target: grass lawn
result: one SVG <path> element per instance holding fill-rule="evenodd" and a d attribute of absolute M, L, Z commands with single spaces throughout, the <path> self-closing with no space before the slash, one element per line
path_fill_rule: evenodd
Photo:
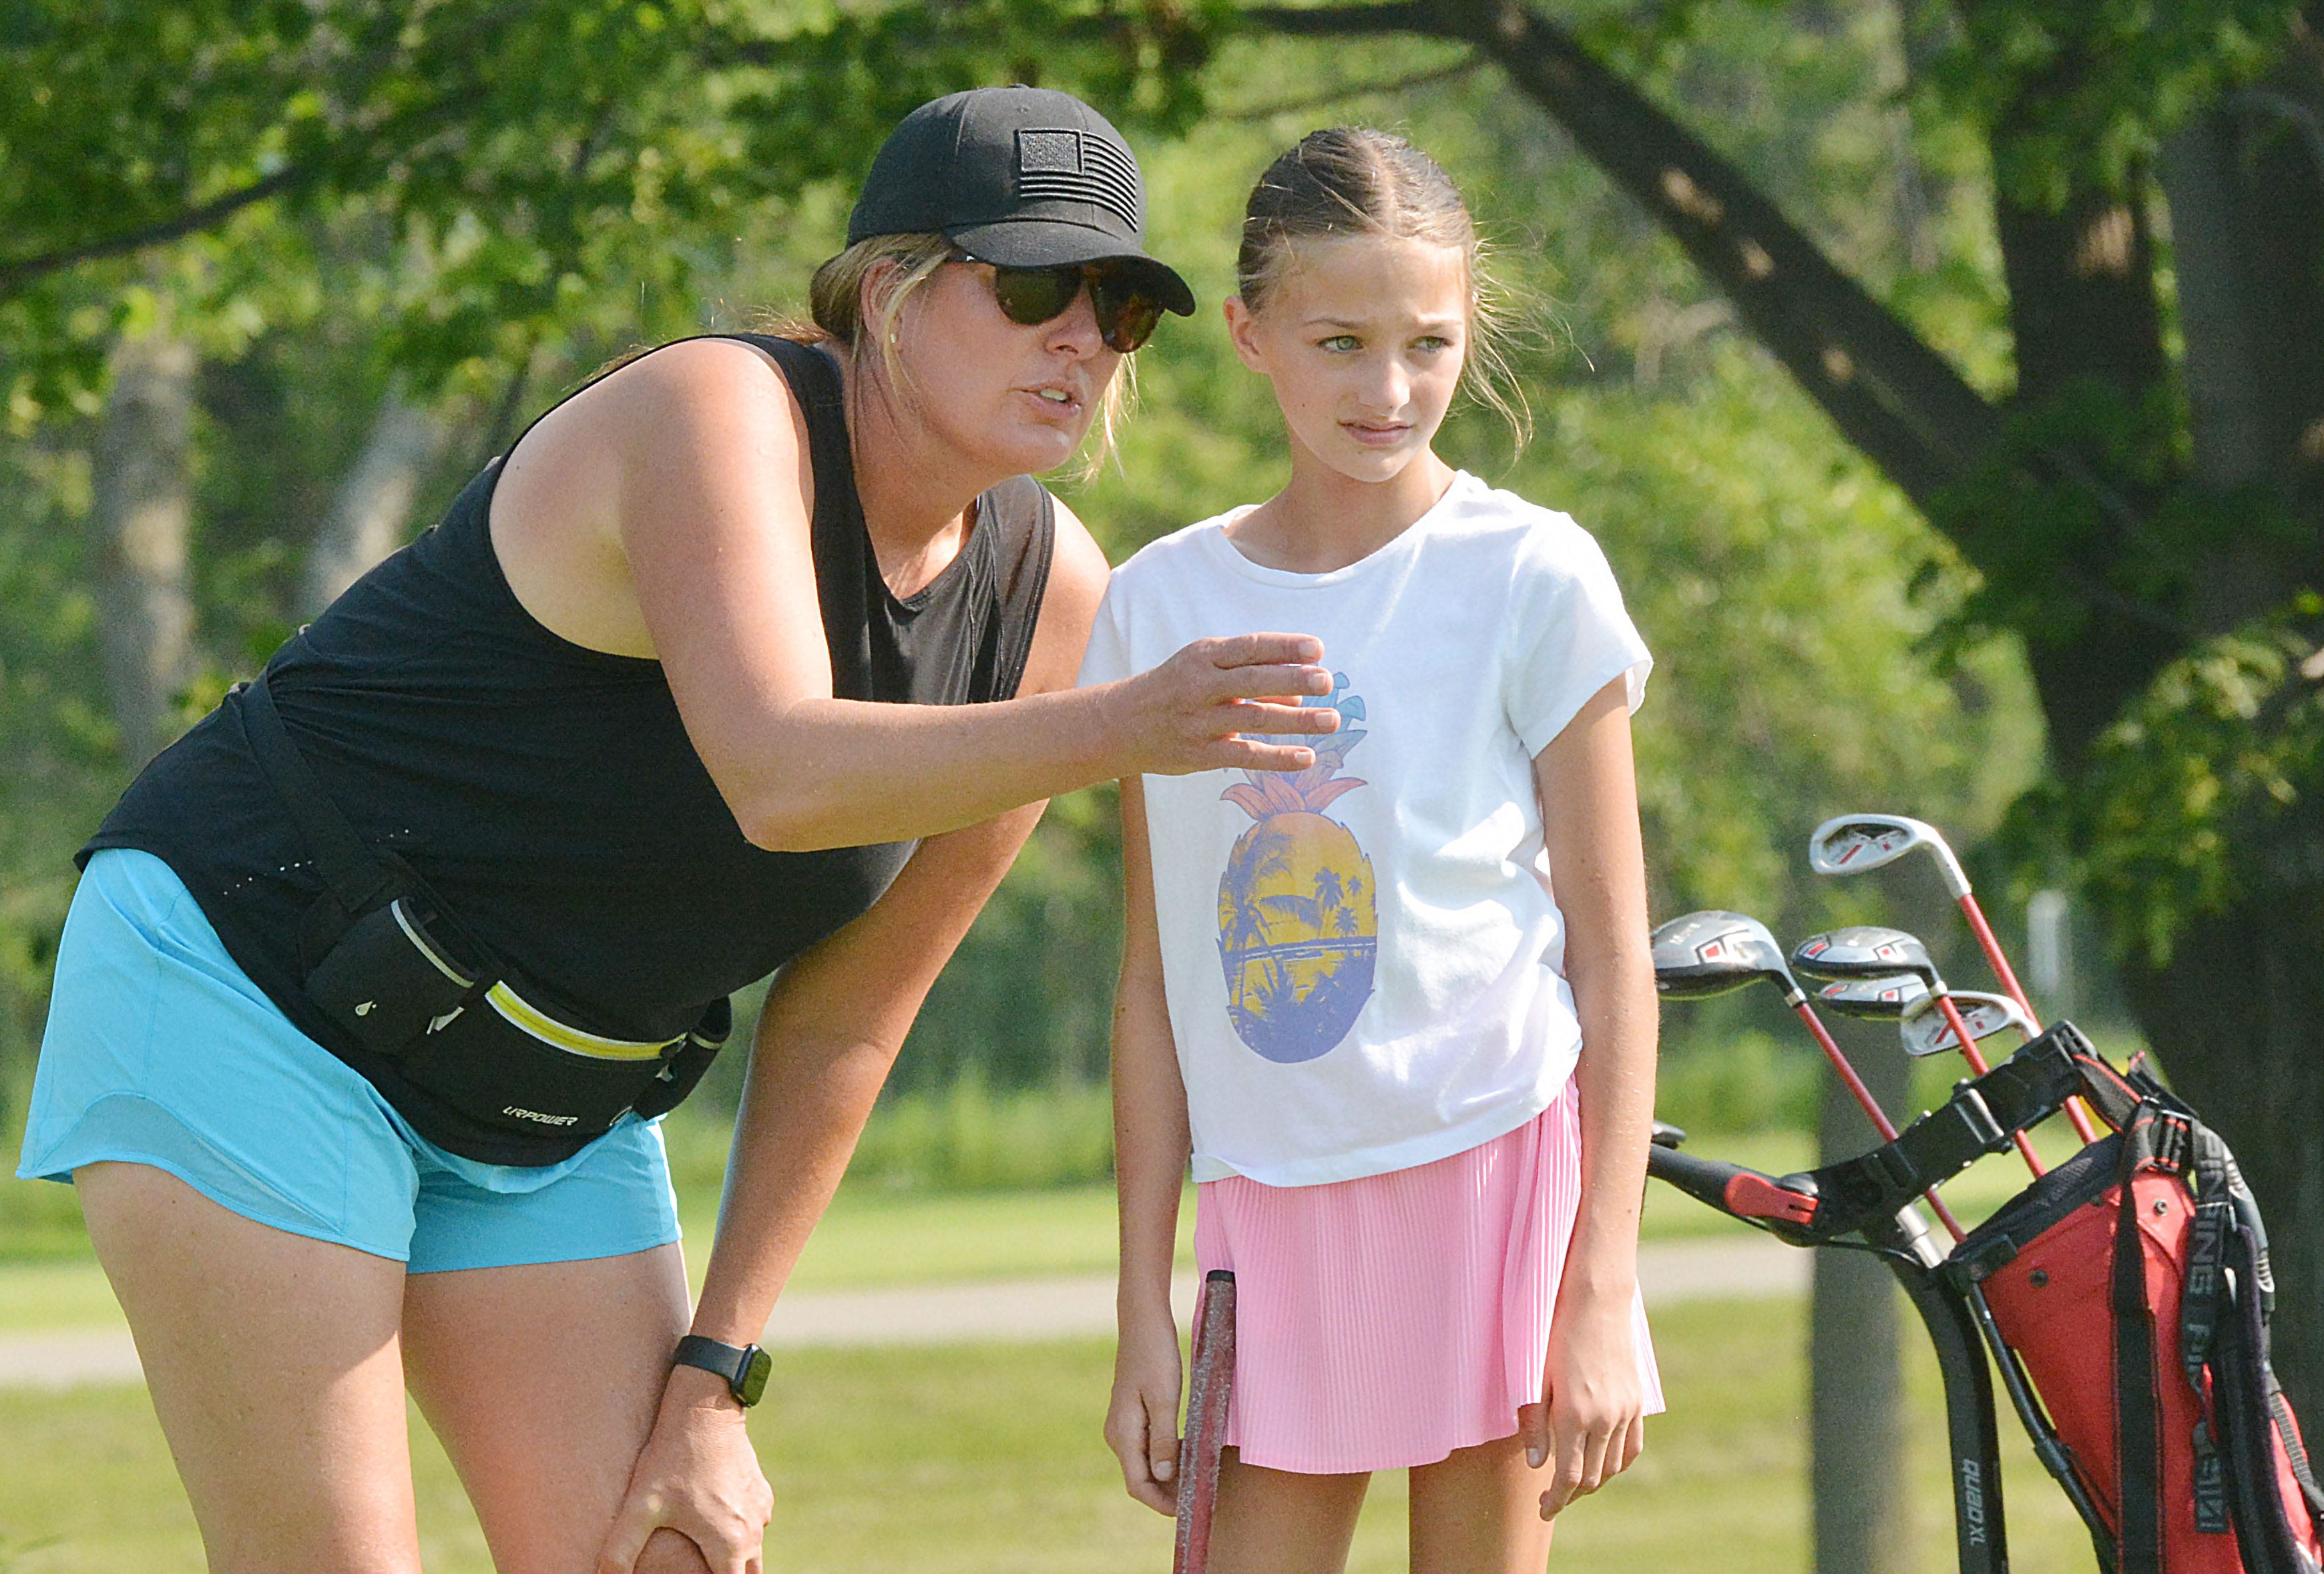
<path fill-rule="evenodd" d="M 782 1358 L 755 1430 L 779 1499 L 769 1567 L 784 1574 L 1080 1574 L 1167 1569 L 1168 1524 L 1124 1497 L 1097 1433 L 1111 1358 L 1104 1340 L 1055 1345 L 799 1352 Z M 1657 1317 L 1657 1342 L 1674 1414 L 1649 1423 L 1649 1450 L 1631 1474 L 1571 1511 L 1560 1529 L 1557 1567 L 1720 1569 L 1720 1574 L 1797 1574 L 1807 1567 L 1802 1302 L 1769 1301 L 1678 1306 Z M 108 1387 L 64 1394 L 0 1393 L 0 1569 L 8 1574 L 167 1574 L 202 1567 L 192 1523 L 143 1391 Z M 1909 1376 L 1913 1405 L 1909 1503 L 1880 1505 L 1922 1574 L 1942 1574 L 1950 1554 L 1933 1367 L 1917 1356 Z M 2004 1470 L 2016 1564 L 2048 1574 L 2082 1574 L 2093 1562 L 2071 1515 L 2020 1443 Z M 439 1449 L 414 1426 L 424 1556 L 433 1574 L 486 1574 L 482 1540 Z M 1402 1569 L 1402 1479 L 1382 1477 L 1367 1507 L 1351 1568 L 1370 1574 Z"/>

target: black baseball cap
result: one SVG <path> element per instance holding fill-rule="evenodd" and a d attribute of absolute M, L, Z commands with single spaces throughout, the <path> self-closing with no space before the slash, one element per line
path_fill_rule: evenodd
<path fill-rule="evenodd" d="M 1194 296 L 1180 276 L 1143 250 L 1143 182 L 1133 153 L 1115 128 L 1089 106 L 1062 91 L 1019 86 L 957 92 L 915 108 L 890 134 L 876 155 L 850 217 L 847 244 L 890 234 L 940 233 L 978 260 L 1009 267 L 1043 267 L 1112 259 L 1135 259 L 1148 265 L 1160 304 L 1182 317 L 1194 313 Z"/>

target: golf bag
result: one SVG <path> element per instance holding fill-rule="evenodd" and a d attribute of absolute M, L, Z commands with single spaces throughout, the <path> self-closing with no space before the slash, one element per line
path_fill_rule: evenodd
<path fill-rule="evenodd" d="M 2264 1225 L 2232 1155 L 2218 1137 L 2144 1070 L 2116 1071 L 2071 1024 L 2059 1024 L 1874 1153 L 1803 1176 L 1816 1200 L 1813 1225 L 1778 1232 L 1820 1241 L 1881 1219 L 2080 1095 L 2115 1129 L 2028 1188 L 1954 1247 L 1936 1273 L 1975 1310 L 2038 1451 L 2088 1523 L 2103 1564 L 2116 1574 L 2318 1574 L 2324 1569 L 2324 1505 L 2294 1417 L 2269 1364 L 2269 1327 L 2274 1296 Z"/>
<path fill-rule="evenodd" d="M 2269 1324 L 2273 1292 L 2262 1220 L 2232 1155 L 2218 1137 L 2142 1070 L 2116 1072 L 2069 1026 L 2060 1030 L 2085 1096 L 2116 1130 L 2028 1188 L 1955 1248 L 1947 1270 L 1980 1288 L 1996 1331 L 2041 1402 L 2068 1466 L 2101 1523 L 2091 1529 L 2119 1574 L 2318 1574 L 2324 1507 L 2295 1420 L 2269 1364 Z"/>

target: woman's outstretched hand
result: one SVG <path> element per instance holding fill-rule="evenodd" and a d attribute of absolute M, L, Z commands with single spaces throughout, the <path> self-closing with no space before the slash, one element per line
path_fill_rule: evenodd
<path fill-rule="evenodd" d="M 1119 1458 L 1129 1496 L 1164 1514 L 1176 1514 L 1177 1421 L 1182 1375 L 1176 1330 L 1167 1312 L 1157 1318 L 1142 1319 L 1134 1328 L 1126 1319 L 1117 1349 L 1116 1373 L 1105 1430 L 1106 1441 Z"/>
<path fill-rule="evenodd" d="M 652 1432 L 634 1468 L 629 1487 L 598 1560 L 596 1574 L 670 1574 L 706 1568 L 713 1574 L 763 1574 L 763 1533 L 771 1514 L 774 1497 L 746 1434 L 743 1412 L 717 1376 L 680 1366 L 672 1371 Z M 698 1553 L 697 1562 L 672 1555 L 690 1551 Z"/>
<path fill-rule="evenodd" d="M 1631 1465 L 1642 1451 L 1644 1396 L 1635 1342 L 1631 1300 L 1585 1296 L 1560 1299 L 1554 1314 L 1545 1372 L 1543 1404 L 1525 1406 L 1519 1413 L 1519 1431 L 1532 1467 L 1553 1466 L 1550 1484 L 1541 1496 L 1541 1517 L 1549 1520 L 1577 1497 L 1590 1494 Z"/>
<path fill-rule="evenodd" d="M 1258 633 L 1196 640 L 1157 666 L 1121 684 L 1119 712 L 1131 764 L 1126 774 L 1176 775 L 1233 768 L 1288 771 L 1304 769 L 1314 763 L 1313 749 L 1281 739 L 1286 734 L 1326 734 L 1337 729 L 1338 714 L 1330 706 L 1300 704 L 1302 697 L 1329 695 L 1333 686 L 1320 641 L 1309 635 Z"/>

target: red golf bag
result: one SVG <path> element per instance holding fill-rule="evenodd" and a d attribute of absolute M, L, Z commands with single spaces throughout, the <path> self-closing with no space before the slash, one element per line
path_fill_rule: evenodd
<path fill-rule="evenodd" d="M 2324 1505 L 2295 1420 L 2269 1364 L 2269 1325 L 2274 1293 L 2260 1215 L 2227 1146 L 2143 1070 L 2117 1072 L 2068 1024 L 2046 1036 L 2071 1063 L 2079 1092 L 2116 1129 L 2029 1187 L 1958 1246 L 1942 1271 L 1986 1306 L 2004 1359 L 2037 1397 L 2054 1446 L 2043 1450 L 2064 1485 L 2070 1473 L 2104 1563 L 2118 1574 L 2319 1574 Z M 2026 1415 L 2041 1445 L 2039 1415 Z"/>

